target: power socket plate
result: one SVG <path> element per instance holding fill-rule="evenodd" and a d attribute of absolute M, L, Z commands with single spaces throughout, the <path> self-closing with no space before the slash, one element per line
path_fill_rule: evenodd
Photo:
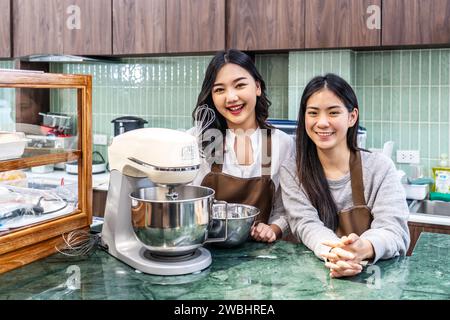
<path fill-rule="evenodd" d="M 93 134 L 93 144 L 96 145 L 107 145 L 108 136 L 107 135 L 99 134 Z"/>
<path fill-rule="evenodd" d="M 417 164 L 421 163 L 420 162 L 420 152 L 417 150 L 397 150 L 397 160 L 396 158 L 397 163 Z"/>

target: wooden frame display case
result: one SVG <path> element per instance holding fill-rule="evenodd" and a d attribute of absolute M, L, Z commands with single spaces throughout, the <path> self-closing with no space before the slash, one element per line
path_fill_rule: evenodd
<path fill-rule="evenodd" d="M 8 171 L 77 160 L 78 164 L 78 205 L 74 207 L 74 211 L 67 215 L 16 229 L 5 234 L 0 233 L 0 274 L 50 255 L 56 252 L 56 246 L 63 244 L 63 234 L 79 229 L 88 229 L 92 221 L 92 94 L 92 77 L 88 75 L 54 74 L 39 72 L 23 72 L 18 70 L 8 71 L 0 70 L 0 88 L 14 88 L 19 89 L 23 88 L 38 89 L 75 89 L 77 102 L 77 126 L 78 142 L 75 150 L 26 148 L 22 158 L 0 161 L 0 172 Z"/>

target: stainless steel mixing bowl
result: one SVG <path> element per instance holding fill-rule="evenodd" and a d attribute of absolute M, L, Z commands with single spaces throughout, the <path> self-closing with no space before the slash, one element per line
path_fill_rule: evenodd
<path fill-rule="evenodd" d="M 226 213 L 228 216 L 228 235 L 225 241 L 215 243 L 215 245 L 223 247 L 234 247 L 240 245 L 248 240 L 251 227 L 260 211 L 258 208 L 248 205 L 231 203 L 225 204 L 222 203 L 218 204 L 214 204 L 212 210 L 212 225 L 209 231 L 209 237 L 225 237 L 225 221 Z"/>
<path fill-rule="evenodd" d="M 208 230 L 214 197 L 215 191 L 211 188 L 184 185 L 171 188 L 159 186 L 140 189 L 130 195 L 132 202 L 131 214 L 132 218 L 132 224 L 136 235 L 149 251 L 156 254 L 171 256 L 189 254 L 202 245 L 208 237 Z"/>

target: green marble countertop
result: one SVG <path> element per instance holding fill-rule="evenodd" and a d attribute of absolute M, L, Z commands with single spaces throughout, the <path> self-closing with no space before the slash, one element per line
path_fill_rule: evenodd
<path fill-rule="evenodd" d="M 231 249 L 220 249 L 209 247 L 213 258 L 213 263 L 209 268 L 197 274 L 165 277 L 148 275 L 138 272 L 99 249 L 94 251 L 89 257 L 68 257 L 58 254 L 6 273 L 0 276 L 0 299 L 125 299 L 129 300 L 148 299 L 160 300 L 165 299 L 202 300 L 219 299 L 235 300 L 306 299 L 450 299 L 450 277 L 448 271 L 450 260 L 450 235 L 422 233 L 412 256 L 392 259 L 378 262 L 375 266 L 367 266 L 362 273 L 357 276 L 345 279 L 330 279 L 326 267 L 305 246 L 286 242 L 277 242 L 271 245 L 250 242 L 239 248 Z"/>

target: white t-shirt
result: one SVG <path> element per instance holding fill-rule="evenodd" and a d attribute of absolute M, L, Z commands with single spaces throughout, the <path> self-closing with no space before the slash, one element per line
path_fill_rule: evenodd
<path fill-rule="evenodd" d="M 284 161 L 294 155 L 295 145 L 294 139 L 290 136 L 282 131 L 274 128 L 271 133 L 272 148 L 271 165 L 271 178 L 274 183 L 275 189 L 275 196 L 274 203 L 268 223 L 278 225 L 285 235 L 288 225 L 281 197 L 279 170 Z M 235 135 L 232 130 L 227 130 L 226 135 L 226 142 L 223 167 L 222 172 L 226 174 L 240 178 L 244 178 L 261 177 L 261 163 L 262 131 L 258 128 L 250 137 L 253 153 L 254 162 L 250 165 L 239 165 L 234 148 Z M 203 159 L 200 168 L 199 172 L 193 182 L 193 185 L 200 185 L 207 174 L 211 172 L 211 165 Z M 193 128 L 187 131 L 192 134 L 194 130 Z"/>

